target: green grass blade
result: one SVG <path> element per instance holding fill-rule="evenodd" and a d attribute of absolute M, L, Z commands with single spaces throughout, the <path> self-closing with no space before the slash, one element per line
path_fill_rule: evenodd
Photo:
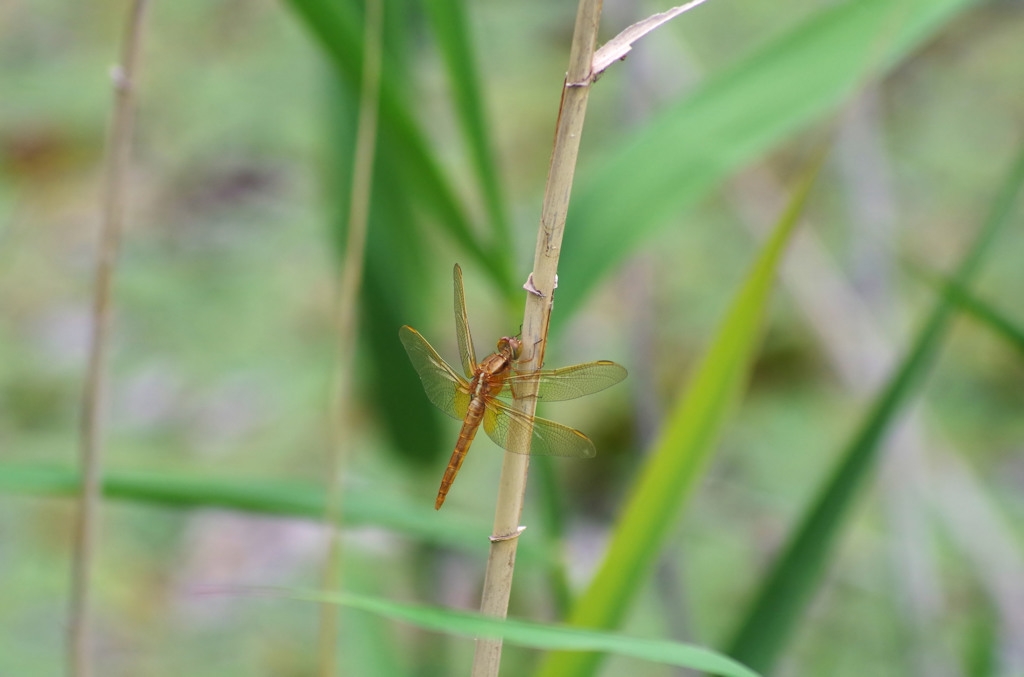
<path fill-rule="evenodd" d="M 362 315 L 363 331 L 368 340 L 364 343 L 365 363 L 371 366 L 364 387 L 378 419 L 383 423 L 392 443 L 391 448 L 418 470 L 430 466 L 436 469 L 438 460 L 449 455 L 454 444 L 450 429 L 443 427 L 436 411 L 424 395 L 422 384 L 398 338 L 397 328 L 413 320 L 419 314 L 413 308 L 417 295 L 403 290 L 415 289 L 415 281 L 400 289 L 389 276 L 393 268 L 377 253 L 371 253 L 363 290 L 364 308 Z M 409 277 L 407 270 L 400 273 L 405 279 Z"/>
<path fill-rule="evenodd" d="M 166 474 L 128 473 L 112 471 L 105 475 L 103 486 L 105 496 L 114 499 L 137 501 L 173 507 L 217 507 L 277 515 L 321 518 L 323 513 L 323 489 L 312 485 L 280 483 L 262 484 L 255 482 L 244 483 L 205 477 Z M 3 463 L 0 467 L 0 492 L 17 494 L 66 496 L 71 495 L 78 489 L 79 475 L 75 469 L 43 464 Z"/>
<path fill-rule="evenodd" d="M 323 486 L 297 482 L 242 480 L 180 474 L 109 471 L 104 478 L 103 491 L 106 499 L 130 501 L 175 509 L 220 508 L 260 514 L 306 518 L 319 522 L 323 519 L 325 507 Z M 342 511 L 344 524 L 351 526 L 366 525 L 379 526 L 424 542 L 486 554 L 488 526 L 485 522 L 474 524 L 435 520 L 428 503 L 415 505 L 404 502 L 397 497 L 357 488 L 349 488 L 344 492 Z M 36 496 L 73 496 L 78 491 L 80 480 L 77 470 L 58 466 L 7 462 L 0 464 L 0 493 Z M 527 545 L 527 557 L 537 559 L 538 552 Z"/>
<path fill-rule="evenodd" d="M 406 198 L 414 197 L 431 210 L 436 220 L 492 277 L 501 288 L 507 288 L 512 284 L 505 260 L 495 258 L 476 236 L 465 208 L 436 159 L 438 155 L 429 145 L 425 136 L 417 124 L 404 92 L 403 82 L 394 58 L 386 53 L 383 60 L 380 98 L 380 137 L 392 139 L 403 151 L 403 160 L 396 175 L 391 177 L 389 183 L 392 193 L 399 184 L 405 188 Z M 356 92 L 361 71 L 363 38 L 352 2 L 332 2 L 328 0 L 287 0 L 287 4 L 300 20 L 341 80 L 352 92 Z"/>
<path fill-rule="evenodd" d="M 627 257 L 646 237 L 690 207 L 723 180 L 803 126 L 829 112 L 882 69 L 892 66 L 944 26 L 970 0 L 852 0 L 825 4 L 822 10 L 787 34 L 706 81 L 702 86 L 623 140 L 618 149 L 592 164 L 595 170 L 582 170 L 573 198 L 559 272 L 576 283 L 559 290 L 559 313 L 574 311 L 606 273 Z M 605 78 L 616 77 L 611 69 Z"/>
<path fill-rule="evenodd" d="M 452 86 L 456 111 L 459 117 L 463 134 L 469 147 L 480 188 L 495 237 L 495 246 L 511 252 L 511 238 L 489 126 L 486 119 L 476 66 L 477 60 L 471 45 L 463 0 L 428 0 L 424 5 L 439 46 Z"/>
<path fill-rule="evenodd" d="M 536 649 L 573 651 L 608 652 L 653 662 L 714 672 L 731 677 L 758 677 L 756 673 L 729 658 L 702 647 L 675 642 L 631 637 L 605 632 L 560 626 L 539 624 L 512 619 L 502 620 L 479 614 L 440 608 L 405 604 L 370 596 L 351 594 L 324 594 L 316 592 L 298 592 L 290 595 L 306 601 L 335 603 L 420 627 L 435 632 L 473 637 L 503 638 L 505 642 Z"/>
<path fill-rule="evenodd" d="M 360 393 L 373 403 L 373 410 L 391 439 L 391 447 L 409 461 L 422 465 L 437 459 L 449 443 L 443 438 L 439 418 L 422 396 L 421 384 L 396 336 L 398 327 L 414 320 L 416 310 L 424 305 L 423 280 L 430 271 L 422 254 L 425 247 L 423 228 L 418 225 L 416 210 L 405 200 L 377 199 L 371 201 L 365 255 L 364 281 L 361 289 L 359 333 L 363 338 L 358 347 L 363 354 L 358 371 Z M 329 196 L 331 240 L 337 250 L 337 264 L 341 265 L 348 239 L 350 177 L 353 171 L 355 111 L 358 107 L 351 94 L 337 77 L 326 77 L 327 100 L 326 113 L 327 141 L 325 145 L 325 195 Z M 382 138 L 377 145 L 374 179 L 378 197 L 386 194 L 387 187 L 401 161 L 394 144 Z"/>
<path fill-rule="evenodd" d="M 215 508 L 260 514 L 307 519 L 321 523 L 325 510 L 324 489 L 321 485 L 297 482 L 212 477 L 187 474 L 108 471 L 103 480 L 104 500 L 118 500 L 179 510 Z M 370 526 L 379 527 L 423 544 L 452 548 L 486 557 L 490 522 L 486 519 L 466 520 L 451 516 L 444 520 L 437 520 L 433 511 L 425 508 L 434 497 L 426 494 L 422 503 L 411 503 L 398 496 L 375 489 L 349 487 L 343 492 L 342 523 L 347 526 Z M 46 464 L 0 462 L 0 494 L 70 498 L 78 493 L 81 477 L 76 469 Z M 525 564 L 549 567 L 553 564 L 543 546 L 525 540 L 518 550 Z"/>
<path fill-rule="evenodd" d="M 939 278 L 935 282 L 949 301 L 968 313 L 978 321 L 989 328 L 1024 355 L 1024 330 L 1008 318 L 1005 314 L 977 296 L 955 280 L 947 278 Z"/>
<path fill-rule="evenodd" d="M 799 526 L 766 578 L 729 649 L 730 655 L 762 671 L 770 672 L 818 585 L 834 546 L 845 524 L 854 500 L 873 469 L 883 436 L 930 366 L 947 332 L 954 310 L 948 298 L 942 298 L 933 309 L 911 348 L 871 407 L 864 421 L 842 455 L 835 470 L 805 514 Z M 956 283 L 964 287 L 979 268 L 997 233 L 1010 221 L 1024 175 L 1024 156 L 1022 152 L 1009 173 L 1005 185 L 994 202 L 989 216 L 954 276 Z"/>
<path fill-rule="evenodd" d="M 566 547 L 568 527 L 567 523 L 569 512 L 566 505 L 564 489 L 556 472 L 551 457 L 539 456 L 530 462 L 531 479 L 536 489 L 539 522 L 541 529 L 541 537 L 549 554 L 549 567 L 547 573 L 547 594 L 552 614 L 557 618 L 563 618 L 569 613 L 573 596 L 568 572 Z"/>
<path fill-rule="evenodd" d="M 733 402 L 738 398 L 759 340 L 761 320 L 770 295 L 778 263 L 803 208 L 817 172 L 816 166 L 802 182 L 737 294 L 711 346 L 666 422 L 666 427 L 633 487 L 612 535 L 605 558 L 585 593 L 578 600 L 569 619 L 572 625 L 603 628 L 615 628 L 645 582 L 689 494 L 715 448 L 714 444 Z M 538 673 L 544 677 L 583 677 L 594 673 L 601 657 L 596 654 L 558 653 L 549 654 Z"/>

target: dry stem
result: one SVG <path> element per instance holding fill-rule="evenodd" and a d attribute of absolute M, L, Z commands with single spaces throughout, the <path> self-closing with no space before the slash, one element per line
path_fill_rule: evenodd
<path fill-rule="evenodd" d="M 533 284 L 542 295 L 527 294 L 522 333 L 526 354 L 522 368 L 525 372 L 542 366 L 553 296 L 555 276 L 591 81 L 591 69 L 602 5 L 601 0 L 580 0 L 571 50 L 569 67 L 563 88 L 554 144 L 542 209 L 533 270 Z M 528 466 L 528 455 L 506 451 L 500 480 L 495 518 L 481 604 L 481 613 L 503 618 L 507 615 Z M 502 643 L 500 639 L 479 639 L 477 643 L 472 672 L 473 677 L 496 677 L 499 671 Z M 514 406 L 530 415 L 534 414 L 536 403 L 535 392 L 518 393 Z M 529 439 L 519 439 L 511 443 L 525 448 Z"/>
<path fill-rule="evenodd" d="M 356 338 L 358 299 L 363 273 L 365 243 L 368 226 L 378 120 L 379 95 L 381 72 L 382 0 L 367 0 L 365 8 L 365 45 L 348 224 L 348 236 L 338 289 L 337 320 L 339 348 L 331 410 L 331 442 L 326 506 L 324 522 L 329 534 L 328 549 L 322 579 L 322 589 L 325 594 L 337 592 L 340 575 L 340 542 L 338 527 L 340 520 L 342 485 L 341 479 L 348 454 L 349 435 L 345 434 L 345 414 L 349 411 Z M 338 613 L 337 604 L 321 603 L 319 638 L 319 674 L 323 677 L 332 677 L 337 672 L 337 653 Z"/>
<path fill-rule="evenodd" d="M 102 229 L 98 252 L 92 315 L 92 329 L 86 377 L 83 392 L 80 437 L 80 456 L 82 479 L 75 530 L 68 632 L 68 672 L 75 677 L 89 677 L 92 673 L 91 578 L 98 534 L 102 476 L 103 416 L 105 407 L 106 367 L 111 319 L 112 282 L 124 217 L 127 187 L 126 172 L 129 160 L 134 119 L 134 84 L 140 49 L 141 31 L 147 0 L 135 0 L 130 11 L 120 65 L 113 69 L 115 103 L 108 141 L 106 174 L 102 206 Z"/>

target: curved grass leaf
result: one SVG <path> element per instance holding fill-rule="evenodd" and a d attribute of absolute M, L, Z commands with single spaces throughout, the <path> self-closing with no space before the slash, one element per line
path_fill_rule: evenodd
<path fill-rule="evenodd" d="M 676 642 L 638 638 L 584 629 L 534 623 L 511 619 L 503 620 L 484 615 L 434 607 L 405 604 L 379 598 L 346 593 L 326 594 L 315 592 L 284 593 L 283 594 L 307 601 L 334 603 L 410 624 L 436 632 L 474 637 L 502 638 L 507 643 L 538 649 L 586 652 L 602 651 L 669 665 L 712 671 L 731 677 L 758 677 L 756 673 L 731 659 L 704 648 Z"/>
<path fill-rule="evenodd" d="M 585 593 L 577 600 L 569 620 L 575 626 L 606 628 L 616 627 L 644 584 L 688 496 L 714 451 L 716 438 L 742 388 L 760 335 L 759 329 L 780 258 L 803 209 L 818 169 L 814 167 L 799 187 L 742 285 L 710 347 L 669 417 L 660 438 L 632 488 L 612 535 L 605 558 Z M 557 652 L 547 656 L 538 674 L 544 677 L 582 677 L 595 673 L 601 655 Z"/>
<path fill-rule="evenodd" d="M 708 79 L 703 85 L 626 138 L 615 151 L 581 171 L 570 209 L 559 273 L 578 282 L 559 291 L 559 312 L 575 311 L 601 277 L 632 252 L 650 234 L 693 205 L 714 186 L 801 127 L 832 110 L 879 70 L 890 67 L 935 33 L 961 9 L 971 4 L 969 0 L 849 0 L 839 3 L 825 3 L 824 9 L 773 43 L 759 49 L 733 67 Z"/>
<path fill-rule="evenodd" d="M 491 248 L 481 243 L 472 226 L 465 206 L 454 190 L 438 161 L 439 154 L 431 148 L 418 124 L 407 99 L 398 67 L 393 56 L 384 54 L 380 95 L 380 136 L 391 139 L 404 150 L 399 172 L 388 182 L 392 189 L 399 184 L 403 187 L 406 199 L 413 196 L 432 211 L 438 224 L 445 228 L 467 253 L 489 273 L 501 289 L 513 286 L 504 260 L 495 258 Z M 354 3 L 325 0 L 287 0 L 287 4 L 302 22 L 340 79 L 353 92 L 357 91 L 362 65 L 363 39 Z"/>
<path fill-rule="evenodd" d="M 908 352 L 877 397 L 830 477 L 806 512 L 800 524 L 767 576 L 730 647 L 729 654 L 759 670 L 770 672 L 819 584 L 835 544 L 846 523 L 854 501 L 874 467 L 884 435 L 930 367 L 947 332 L 955 308 L 946 296 L 936 304 Z M 953 277 L 956 284 L 966 286 L 981 264 L 997 234 L 1011 219 L 1024 176 L 1024 155 L 1023 151 L 1009 173 L 1003 187 L 994 202 L 989 216 Z"/>
<path fill-rule="evenodd" d="M 507 251 L 512 251 L 510 234 L 489 127 L 486 119 L 476 66 L 477 60 L 472 49 L 463 0 L 428 0 L 423 6 L 427 13 L 452 84 L 455 108 L 460 120 L 462 132 L 467 142 L 495 237 L 495 246 Z"/>
<path fill-rule="evenodd" d="M 361 347 L 364 353 L 362 364 L 364 387 L 372 400 L 376 416 L 381 420 L 393 443 L 390 448 L 415 466 L 422 468 L 449 454 L 452 442 L 442 425 L 436 411 L 423 396 L 421 382 L 409 363 L 407 354 L 397 339 L 397 327 L 415 320 L 430 304 L 426 303 L 428 286 L 423 282 L 433 268 L 424 258 L 425 234 L 411 225 L 416 221 L 415 210 L 404 200 L 379 199 L 372 205 L 371 230 L 368 234 L 361 318 L 365 340 Z M 386 140 L 381 140 L 376 186 L 384 187 L 402 162 L 402 151 Z"/>
<path fill-rule="evenodd" d="M 365 265 L 360 304 L 360 334 L 363 338 L 358 348 L 364 354 L 359 365 L 359 388 L 373 404 L 373 410 L 392 440 L 389 449 L 399 452 L 405 460 L 421 466 L 436 459 L 447 445 L 437 415 L 419 394 L 420 382 L 414 371 L 408 367 L 406 355 L 395 337 L 395 328 L 411 321 L 417 309 L 423 307 L 423 281 L 428 269 L 422 253 L 425 245 L 422 228 L 417 227 L 416 210 L 405 200 L 371 199 L 365 254 Z M 355 113 L 359 103 L 337 77 L 327 78 L 326 134 L 325 194 L 330 198 L 330 235 L 337 252 L 336 263 L 341 266 L 348 240 L 350 185 L 354 162 Z M 386 189 L 401 163 L 401 153 L 387 137 L 378 140 L 373 180 L 377 196 L 386 195 Z"/>
<path fill-rule="evenodd" d="M 977 296 L 955 280 L 947 278 L 940 278 L 935 281 L 947 299 L 969 314 L 984 325 L 988 327 L 1024 355 L 1024 330 L 1009 319 L 1005 314 Z"/>
<path fill-rule="evenodd" d="M 223 509 L 273 516 L 303 518 L 322 523 L 325 511 L 324 486 L 298 482 L 243 480 L 181 474 L 108 471 L 103 480 L 103 495 L 106 500 L 121 500 L 181 510 L 202 509 Z M 461 520 L 450 515 L 444 520 L 438 520 L 427 502 L 415 504 L 383 491 L 349 487 L 342 493 L 342 523 L 349 527 L 369 526 L 382 528 L 424 544 L 448 547 L 485 556 L 489 546 L 490 523 L 486 518 L 479 520 Z M 0 494 L 36 496 L 69 497 L 76 495 L 81 484 L 78 470 L 54 465 L 7 462 L 0 464 Z M 551 567 L 550 555 L 536 541 L 524 540 L 518 551 L 525 563 Z"/>
<path fill-rule="evenodd" d="M 103 492 L 106 499 L 131 501 L 177 509 L 221 508 L 268 515 L 304 518 L 321 522 L 325 511 L 324 488 L 319 485 L 293 482 L 226 479 L 195 475 L 115 472 L 111 470 L 103 479 Z M 342 521 L 349 526 L 378 526 L 426 542 L 486 554 L 489 525 L 482 521 L 478 524 L 435 519 L 429 503 L 411 505 L 392 495 L 384 495 L 379 491 L 348 488 L 343 492 Z M 40 496 L 73 496 L 79 491 L 80 477 L 76 470 L 50 465 L 14 463 L 0 463 L 0 493 Z M 538 551 L 527 544 L 525 557 L 537 559 Z"/>

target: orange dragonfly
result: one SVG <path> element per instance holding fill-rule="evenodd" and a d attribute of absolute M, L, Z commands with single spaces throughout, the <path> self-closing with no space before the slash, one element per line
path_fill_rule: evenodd
<path fill-rule="evenodd" d="M 463 374 L 452 368 L 415 329 L 404 325 L 400 330 L 400 338 L 424 386 L 428 399 L 444 413 L 463 422 L 455 448 L 443 477 L 434 507 L 440 510 L 480 425 L 497 445 L 509 451 L 512 439 L 530 438 L 529 453 L 565 457 L 594 457 L 596 451 L 592 441 L 579 431 L 552 421 L 523 414 L 498 397 L 513 398 L 517 387 L 527 382 L 537 382 L 539 400 L 564 401 L 597 392 L 624 380 L 627 370 L 616 363 L 602 360 L 557 369 L 520 373 L 514 368 L 523 347 L 519 338 L 503 337 L 498 342 L 496 352 L 477 362 L 468 323 L 461 270 L 457 263 L 453 270 L 456 332 Z"/>

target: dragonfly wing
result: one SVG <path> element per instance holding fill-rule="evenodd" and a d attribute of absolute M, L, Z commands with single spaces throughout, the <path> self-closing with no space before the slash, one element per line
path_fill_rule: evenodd
<path fill-rule="evenodd" d="M 528 382 L 535 381 L 538 385 L 538 399 L 549 401 L 561 401 L 573 399 L 600 391 L 618 383 L 626 377 L 627 373 L 625 368 L 613 362 L 602 360 L 557 369 L 510 375 L 505 381 L 509 388 L 506 392 L 512 396 Z"/>
<path fill-rule="evenodd" d="M 541 418 L 533 418 L 531 427 L 531 417 L 498 400 L 490 399 L 487 403 L 482 423 L 486 434 L 497 444 L 508 451 L 516 451 L 509 448 L 521 436 L 529 435 L 531 439 L 529 450 L 530 455 L 539 455 L 588 458 L 596 455 L 596 450 L 591 440 L 582 433 L 569 427 Z"/>
<path fill-rule="evenodd" d="M 456 332 L 460 357 L 465 375 L 471 378 L 476 370 L 477 363 L 469 328 L 465 300 L 461 268 L 456 263 L 453 270 L 454 294 L 454 310 L 456 326 Z"/>
<path fill-rule="evenodd" d="M 463 420 L 468 409 L 469 399 L 469 384 L 452 369 L 417 331 L 408 326 L 403 326 L 400 330 L 400 338 L 421 380 L 428 399 L 446 414 L 455 419 Z"/>

